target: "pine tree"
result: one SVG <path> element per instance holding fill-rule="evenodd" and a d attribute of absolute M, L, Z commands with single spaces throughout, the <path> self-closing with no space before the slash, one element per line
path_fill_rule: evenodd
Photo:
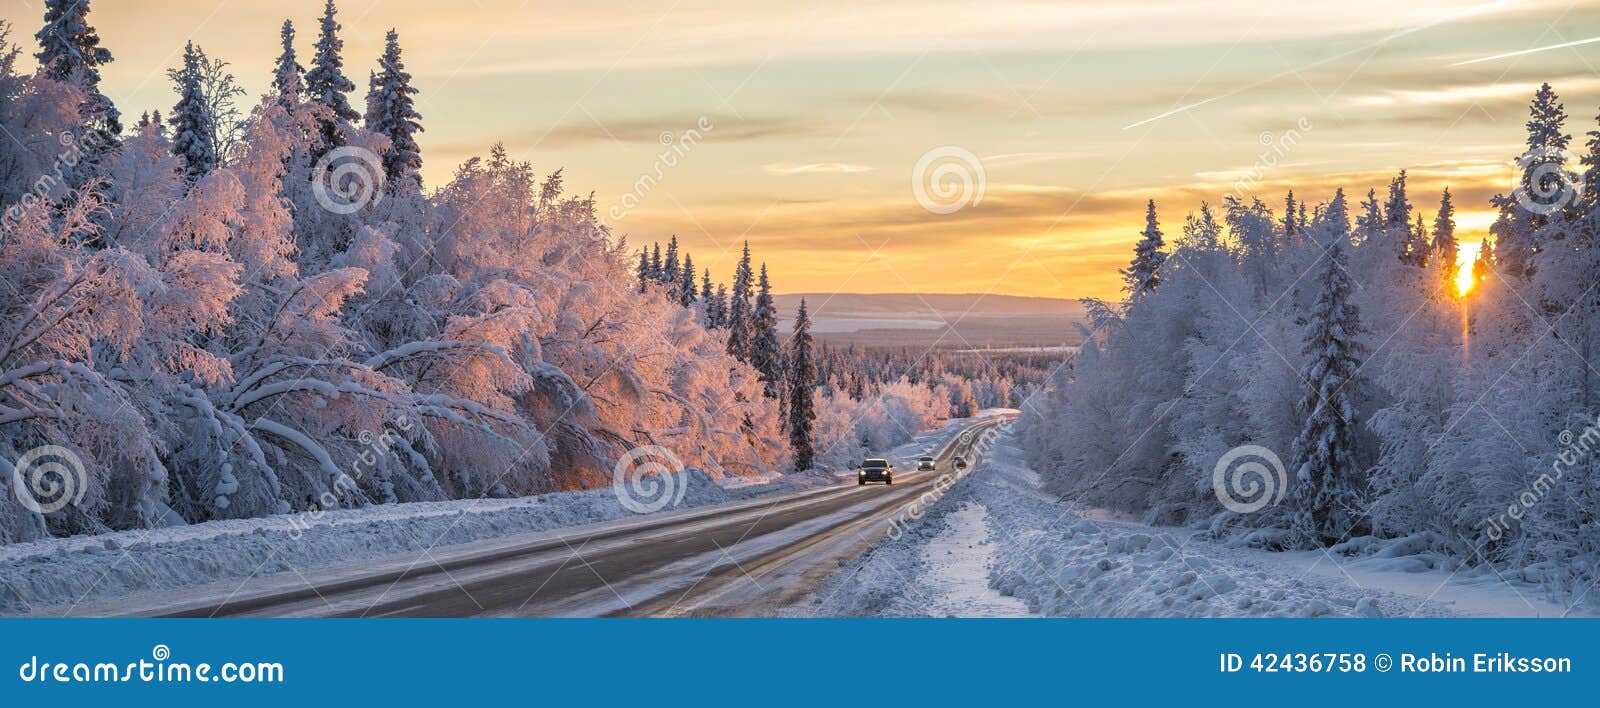
<path fill-rule="evenodd" d="M 1447 280 L 1453 281 L 1458 270 L 1459 246 L 1455 237 L 1454 209 L 1451 194 L 1447 186 L 1442 193 L 1439 207 L 1433 226 L 1432 250 L 1439 256 L 1441 266 L 1447 273 Z"/>
<path fill-rule="evenodd" d="M 650 276 L 651 280 L 658 282 L 662 282 L 663 266 L 660 245 L 658 242 L 653 244 L 653 249 L 649 266 Z"/>
<path fill-rule="evenodd" d="M 341 27 L 335 19 L 337 11 L 333 0 L 326 0 L 324 13 L 320 22 L 319 34 L 311 67 L 305 75 L 305 90 L 309 99 L 330 109 L 333 117 L 321 126 L 324 148 L 330 148 L 342 145 L 345 139 L 341 124 L 354 121 L 361 117 L 349 104 L 347 94 L 356 88 L 352 81 L 344 75 L 342 55 L 343 43 L 337 34 Z"/>
<path fill-rule="evenodd" d="M 291 20 L 285 19 L 280 32 L 282 50 L 276 62 L 272 84 L 272 90 L 276 95 L 279 105 L 287 109 L 297 106 L 302 99 L 305 91 L 305 68 L 299 64 L 294 46 L 295 31 Z"/>
<path fill-rule="evenodd" d="M 1411 230 L 1408 248 L 1408 262 L 1420 267 L 1426 267 L 1431 250 L 1429 235 L 1422 215 L 1419 211 L 1415 216 L 1414 224 Z"/>
<path fill-rule="evenodd" d="M 1294 196 L 1293 191 L 1289 190 L 1286 197 L 1284 221 L 1283 224 L 1286 241 L 1292 240 L 1297 233 L 1296 208 L 1296 202 Z"/>
<path fill-rule="evenodd" d="M 1323 547 L 1349 537 L 1363 522 L 1361 471 L 1357 468 L 1357 425 L 1353 400 L 1362 349 L 1357 340 L 1360 330 L 1359 310 L 1354 303 L 1354 283 L 1346 269 L 1343 244 L 1334 239 L 1322 279 L 1322 288 L 1307 325 L 1303 352 L 1311 358 L 1301 374 L 1311 385 L 1300 405 L 1307 418 L 1294 446 L 1297 467 L 1293 483 L 1292 530 L 1299 544 Z"/>
<path fill-rule="evenodd" d="M 761 265 L 759 280 L 759 287 L 750 321 L 751 340 L 750 347 L 750 363 L 759 373 L 766 397 L 777 399 L 781 394 L 782 357 L 778 341 L 776 309 L 765 264 Z"/>
<path fill-rule="evenodd" d="M 664 254 L 661 276 L 662 282 L 668 285 L 672 292 L 672 296 L 676 299 L 680 276 L 679 271 L 680 267 L 678 243 L 675 234 L 670 238 Z"/>
<path fill-rule="evenodd" d="M 1407 174 L 1404 169 L 1389 184 L 1388 196 L 1383 208 L 1384 234 L 1395 244 L 1397 257 L 1403 262 L 1420 267 L 1425 266 L 1428 249 L 1428 244 L 1425 238 L 1419 239 L 1417 230 L 1413 222 L 1413 209 L 1407 194 Z"/>
<path fill-rule="evenodd" d="M 711 308 L 714 296 L 714 291 L 710 279 L 710 270 L 708 267 L 701 275 L 702 279 L 699 298 L 706 310 L 707 327 L 716 327 L 717 325 L 712 315 Z"/>
<path fill-rule="evenodd" d="M 413 98 L 420 91 L 411 85 L 412 76 L 405 70 L 396 30 L 392 29 L 387 32 L 385 51 L 379 62 L 379 70 L 373 77 L 367 101 L 366 127 L 370 131 L 387 136 L 391 142 L 390 149 L 382 157 L 388 185 L 398 185 L 409 179 L 416 179 L 422 164 L 420 148 L 414 136 L 423 131 Z"/>
<path fill-rule="evenodd" d="M 173 129 L 173 151 L 183 160 L 186 179 L 191 183 L 213 170 L 218 164 L 217 146 L 213 142 L 215 118 L 202 88 L 203 52 L 191 42 L 186 45 L 182 68 L 171 74 L 180 96 L 169 121 Z"/>
<path fill-rule="evenodd" d="M 641 295 L 648 291 L 648 284 L 651 278 L 649 258 L 645 249 L 639 250 L 639 261 L 637 267 L 638 290 Z"/>
<path fill-rule="evenodd" d="M 111 51 L 99 45 L 100 40 L 95 29 L 87 21 L 91 0 L 45 0 L 44 26 L 35 34 L 41 48 L 35 55 L 44 76 L 53 80 L 72 83 L 84 90 L 84 98 L 78 109 L 84 128 L 95 135 L 98 145 L 108 147 L 114 144 L 123 129 L 119 112 L 112 101 L 100 91 L 100 67 L 113 61 Z"/>
<path fill-rule="evenodd" d="M 812 350 L 813 340 L 810 331 L 811 324 L 803 297 L 797 311 L 793 335 L 790 341 L 787 416 L 787 425 L 795 458 L 795 471 L 805 471 L 815 465 L 815 452 L 812 439 L 813 424 L 816 417 L 813 402 L 813 388 L 816 382 Z"/>
<path fill-rule="evenodd" d="M 748 241 L 745 241 L 741 259 L 736 268 L 726 312 L 728 329 L 727 352 L 742 360 L 748 362 L 750 351 L 750 314 L 753 297 L 752 289 L 753 277 Z"/>
<path fill-rule="evenodd" d="M 690 308 L 697 299 L 697 293 L 695 281 L 695 269 L 691 256 L 685 252 L 681 273 L 677 287 L 677 291 L 680 305 Z"/>
<path fill-rule="evenodd" d="M 1483 283 L 1487 279 L 1495 260 L 1495 247 L 1493 241 L 1485 238 L 1480 244 L 1472 266 L 1472 275 L 1475 285 Z"/>
<path fill-rule="evenodd" d="M 726 329 L 729 325 L 728 306 L 729 295 L 726 284 L 718 283 L 717 291 L 713 299 L 708 306 L 708 311 L 714 311 L 715 315 L 712 319 L 714 327 Z"/>
<path fill-rule="evenodd" d="M 1368 195 L 1361 205 L 1363 212 L 1356 220 L 1357 244 L 1376 244 L 1382 242 L 1386 224 L 1381 207 L 1376 198 L 1374 190 L 1369 189 Z"/>
<path fill-rule="evenodd" d="M 1572 138 L 1563 131 L 1566 116 L 1563 105 L 1550 85 L 1545 82 L 1537 91 L 1530 106 L 1530 118 L 1526 125 L 1526 152 L 1517 160 L 1522 169 L 1516 192 L 1509 196 L 1497 194 L 1491 201 L 1499 213 L 1490 230 L 1496 241 L 1496 264 L 1502 272 L 1521 279 L 1529 279 L 1535 274 L 1534 257 L 1543 248 L 1537 234 L 1549 221 L 1551 214 L 1543 207 L 1547 198 L 1559 199 L 1570 186 L 1559 183 L 1565 174 L 1565 152 Z"/>
<path fill-rule="evenodd" d="M 1161 250 L 1164 244 L 1163 235 L 1159 227 L 1153 198 L 1147 203 L 1146 226 L 1141 233 L 1141 240 L 1135 245 L 1135 254 L 1128 268 L 1122 272 L 1131 297 L 1137 298 L 1155 289 L 1160 283 L 1159 271 L 1163 264 L 1166 256 Z"/>

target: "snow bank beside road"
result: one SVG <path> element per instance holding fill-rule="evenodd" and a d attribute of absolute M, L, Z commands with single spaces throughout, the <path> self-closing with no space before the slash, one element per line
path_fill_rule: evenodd
<path fill-rule="evenodd" d="M 1039 490 L 1037 476 L 1023 464 L 1009 434 L 998 442 L 976 468 L 897 539 L 885 539 L 823 584 L 812 613 L 837 616 L 921 616 L 952 611 L 926 594 L 950 576 L 926 553 L 973 507 L 980 507 L 988 530 L 989 543 L 971 543 L 969 551 L 989 556 L 989 585 L 1000 593 L 1022 600 L 1031 612 L 1048 616 L 1230 617 L 1235 616 L 1440 616 L 1452 614 L 1452 607 L 1419 596 L 1364 589 L 1346 578 L 1306 572 L 1270 558 L 1278 554 L 1233 548 L 1195 539 L 1192 531 L 1095 520 L 1076 515 Z M 987 614 L 992 604 L 980 598 L 959 615 Z"/>

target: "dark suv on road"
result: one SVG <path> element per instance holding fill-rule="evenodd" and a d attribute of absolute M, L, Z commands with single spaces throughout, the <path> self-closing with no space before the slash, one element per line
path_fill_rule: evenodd
<path fill-rule="evenodd" d="M 893 466 L 885 458 L 870 458 L 864 460 L 858 471 L 858 485 L 864 485 L 870 481 L 876 482 L 880 481 L 888 485 L 892 485 Z"/>

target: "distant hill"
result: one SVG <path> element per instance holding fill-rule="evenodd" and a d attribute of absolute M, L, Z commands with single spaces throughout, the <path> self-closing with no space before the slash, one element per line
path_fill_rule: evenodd
<path fill-rule="evenodd" d="M 825 341 L 871 346 L 937 347 L 954 349 L 1000 347 L 1049 347 L 1077 345 L 1081 340 L 1073 324 L 1085 321 L 1084 307 L 1076 300 L 1055 298 L 972 294 L 909 294 L 810 293 L 775 295 L 780 317 L 787 331 L 801 297 L 805 298 L 814 320 L 814 333 Z"/>

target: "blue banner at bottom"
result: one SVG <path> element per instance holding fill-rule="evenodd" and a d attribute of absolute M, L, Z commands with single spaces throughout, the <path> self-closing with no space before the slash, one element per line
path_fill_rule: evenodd
<path fill-rule="evenodd" d="M 1296 705 L 1383 705 L 1417 700 L 1485 703 L 1500 697 L 1538 705 L 1576 697 L 1589 704 L 1600 675 L 1600 620 L 740 620 L 112 620 L 0 620 L 5 677 L 0 680 L 0 703 L 12 706 L 213 702 L 229 706 L 295 704 L 348 697 L 365 705 L 409 705 L 509 700 L 518 705 L 933 705 L 1103 701 L 1125 704 L 1222 705 L 1283 701 Z"/>

